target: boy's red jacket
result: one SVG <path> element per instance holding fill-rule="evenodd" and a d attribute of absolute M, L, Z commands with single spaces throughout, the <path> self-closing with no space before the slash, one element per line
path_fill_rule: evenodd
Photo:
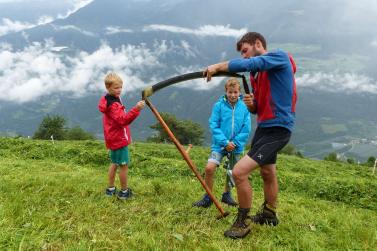
<path fill-rule="evenodd" d="M 126 113 L 125 108 L 122 104 L 119 97 L 115 97 L 108 94 L 101 98 L 98 105 L 99 111 L 103 113 L 103 121 L 104 137 L 107 148 L 114 150 L 127 146 L 131 143 L 131 134 L 130 129 L 128 125 L 132 123 L 133 120 L 137 118 L 140 113 L 134 106 L 130 111 Z"/>

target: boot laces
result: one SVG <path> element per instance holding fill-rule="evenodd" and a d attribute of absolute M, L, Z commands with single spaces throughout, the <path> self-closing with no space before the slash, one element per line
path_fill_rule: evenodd
<path fill-rule="evenodd" d="M 245 216 L 241 214 L 238 214 L 236 219 L 232 226 L 233 227 L 239 227 L 237 228 L 241 227 L 243 228 L 247 227 L 247 226 L 246 222 L 245 222 L 248 217 L 247 215 Z"/>

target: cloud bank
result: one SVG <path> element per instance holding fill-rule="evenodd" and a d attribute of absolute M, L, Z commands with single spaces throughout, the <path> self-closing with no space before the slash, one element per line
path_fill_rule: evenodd
<path fill-rule="evenodd" d="M 328 92 L 341 92 L 357 94 L 364 93 L 377 94 L 377 84 L 376 80 L 364 75 L 353 73 L 331 73 L 317 72 L 319 73 L 305 74 L 296 78 L 297 86 L 304 88 L 310 88 Z"/>
<path fill-rule="evenodd" d="M 169 32 L 176 33 L 190 34 L 200 36 L 217 36 L 236 37 L 236 38 L 241 36 L 247 32 L 247 28 L 238 29 L 234 29 L 230 28 L 230 25 L 206 25 L 202 26 L 197 29 L 192 29 L 183 27 L 167 25 L 155 24 L 151 24 L 153 25 L 146 26 L 144 27 L 144 31 L 165 31 Z"/>
<path fill-rule="evenodd" d="M 176 43 L 169 41 L 156 41 L 149 49 L 145 44 L 135 45 L 125 45 L 118 48 L 112 48 L 105 43 L 92 53 L 82 52 L 64 54 L 70 48 L 63 46 L 56 46 L 51 39 L 43 43 L 34 43 L 21 50 L 14 50 L 10 44 L 0 44 L 0 100 L 22 103 L 37 100 L 43 96 L 55 94 L 68 94 L 78 97 L 93 93 L 104 92 L 103 77 L 110 71 L 114 71 L 120 74 L 124 81 L 126 92 L 130 91 L 141 90 L 146 86 L 176 75 L 203 70 L 205 66 L 197 65 L 170 65 L 164 61 L 172 57 L 183 57 L 188 58 L 197 57 L 197 49 L 184 39 Z M 299 88 L 308 88 L 330 92 L 364 93 L 377 94 L 377 81 L 362 74 L 352 73 L 326 72 L 317 72 L 298 75 L 296 79 Z M 204 79 L 199 79 L 176 85 L 179 87 L 200 90 L 215 88 L 223 82 L 224 78 L 214 78 L 210 83 L 206 83 Z"/>
<path fill-rule="evenodd" d="M 151 48 L 147 48 L 145 44 L 137 45 L 127 45 L 114 49 L 105 43 L 93 53 L 79 52 L 69 57 L 63 53 L 68 47 L 57 47 L 51 40 L 44 43 L 34 43 L 20 51 L 14 50 L 10 44 L 0 44 L 0 96 L 0 100 L 22 103 L 37 100 L 43 96 L 55 94 L 68 94 L 78 97 L 93 93 L 105 91 L 103 80 L 106 73 L 114 71 L 120 74 L 125 84 L 125 91 L 141 90 L 146 86 L 176 75 L 202 70 L 204 66 L 176 66 L 166 65 L 160 60 L 168 55 L 178 55 L 191 58 L 196 52 L 188 42 L 183 40 L 178 45 L 171 41 L 156 41 Z M 223 78 L 214 78 L 209 84 L 202 79 L 191 81 L 177 85 L 177 87 L 190 88 L 200 90 L 212 88 L 220 84 Z M 161 76 L 161 72 L 164 72 L 170 76 Z"/>
<path fill-rule="evenodd" d="M 142 88 L 146 84 L 140 79 L 150 67 L 155 67 L 161 65 L 157 58 L 158 48 L 154 52 L 142 45 L 138 46 L 127 45 L 114 50 L 104 43 L 98 50 L 90 54 L 82 51 L 73 57 L 68 57 L 56 52 L 53 42 L 50 41 L 45 44 L 35 43 L 26 48 L 22 51 L 15 51 L 8 45 L 0 45 L 0 81 L 0 100 L 7 101 L 11 101 L 21 103 L 35 100 L 43 96 L 59 93 L 69 93 L 79 97 L 89 93 L 104 91 L 103 80 L 106 73 L 110 71 L 118 72 L 123 78 L 125 85 L 125 90 L 129 91 Z"/>

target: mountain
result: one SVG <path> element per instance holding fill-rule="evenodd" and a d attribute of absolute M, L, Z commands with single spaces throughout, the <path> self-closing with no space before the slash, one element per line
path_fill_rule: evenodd
<path fill-rule="evenodd" d="M 67 117 L 72 125 L 79 125 L 101 137 L 101 121 L 96 106 L 103 89 L 102 78 L 107 71 L 114 70 L 123 74 L 126 87 L 125 102 L 128 108 L 139 100 L 141 90 L 146 86 L 175 75 L 203 69 L 206 65 L 239 56 L 235 49 L 236 39 L 249 29 L 262 32 L 268 40 L 269 49 L 281 48 L 290 52 L 294 57 L 298 66 L 297 78 L 299 99 L 297 109 L 297 125 L 292 141 L 305 155 L 320 158 L 332 151 L 339 149 L 336 144 L 345 145 L 340 152 L 348 156 L 364 160 L 376 150 L 373 144 L 377 130 L 375 123 L 377 118 L 376 105 L 376 73 L 373 66 L 377 63 L 377 44 L 375 35 L 371 31 L 376 26 L 377 20 L 371 15 L 377 6 L 369 1 L 363 5 L 345 1 L 300 1 L 296 0 L 263 2 L 251 0 L 226 1 L 172 0 L 112 0 L 95 0 L 65 18 L 18 32 L 0 36 L 0 59 L 0 85 L 3 94 L 0 94 L 0 114 L 5 119 L 0 121 L 0 130 L 3 135 L 32 135 L 45 114 L 61 114 Z M 223 92 L 222 83 L 207 84 L 195 82 L 187 84 L 186 88 L 178 86 L 163 90 L 152 97 L 152 101 L 160 111 L 172 112 L 179 118 L 188 118 L 200 123 L 206 128 L 212 105 Z M 147 109 L 132 127 L 134 139 L 144 139 L 152 133 L 148 126 L 156 121 Z M 12 90 L 10 80 L 26 87 L 29 82 L 37 87 L 20 95 L 20 91 Z M 367 143 L 350 144 L 366 138 Z M 29 61 L 23 61 L 24 53 Z M 358 150 L 357 146 L 368 150 Z"/>

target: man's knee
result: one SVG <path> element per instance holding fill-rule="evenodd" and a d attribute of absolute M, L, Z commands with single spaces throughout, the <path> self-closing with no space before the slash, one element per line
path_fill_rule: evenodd
<path fill-rule="evenodd" d="M 249 173 L 245 173 L 243 169 L 242 171 L 242 168 L 235 168 L 234 170 L 233 168 L 232 175 L 236 183 L 242 182 L 244 180 L 248 178 Z"/>
<path fill-rule="evenodd" d="M 263 180 L 270 180 L 275 178 L 276 176 L 276 169 L 275 165 L 269 165 L 267 166 L 263 166 L 260 171 L 261 177 L 262 175 Z"/>

